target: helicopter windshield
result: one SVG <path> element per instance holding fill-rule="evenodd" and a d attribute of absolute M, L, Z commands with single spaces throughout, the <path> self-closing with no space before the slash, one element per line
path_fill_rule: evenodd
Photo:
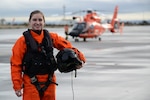
<path fill-rule="evenodd" d="M 82 30 L 86 28 L 86 23 L 75 23 L 73 27 L 73 30 Z"/>

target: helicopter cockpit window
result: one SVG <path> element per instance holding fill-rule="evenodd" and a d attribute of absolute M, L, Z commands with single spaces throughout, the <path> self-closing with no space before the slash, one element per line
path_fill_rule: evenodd
<path fill-rule="evenodd" d="M 73 28 L 75 30 L 82 30 L 86 27 L 86 23 L 76 23 Z"/>
<path fill-rule="evenodd" d="M 90 29 L 94 29 L 94 25 L 93 24 L 89 26 Z"/>
<path fill-rule="evenodd" d="M 75 23 L 72 28 L 72 29 L 76 29 L 78 25 L 79 24 Z"/>

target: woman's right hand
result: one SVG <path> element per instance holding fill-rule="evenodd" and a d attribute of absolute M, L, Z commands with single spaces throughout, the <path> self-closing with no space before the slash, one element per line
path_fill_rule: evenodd
<path fill-rule="evenodd" d="M 22 96 L 22 94 L 21 90 L 18 90 L 16 91 L 15 92 L 18 97 L 20 97 Z"/>

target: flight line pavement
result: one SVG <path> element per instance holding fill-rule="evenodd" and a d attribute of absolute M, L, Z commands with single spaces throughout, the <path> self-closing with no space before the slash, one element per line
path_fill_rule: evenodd
<path fill-rule="evenodd" d="M 70 36 L 69 41 L 76 47 L 85 54 L 86 60 L 87 60 L 83 67 L 79 70 L 77 70 L 77 78 L 74 77 L 74 72 L 68 73 L 61 73 L 57 70 L 56 73 L 58 86 L 57 87 L 57 100 L 92 100 L 90 99 L 97 100 L 149 100 L 150 98 L 150 52 L 150 31 L 149 26 L 134 26 L 130 27 L 125 27 L 123 35 L 117 34 L 110 34 L 109 32 L 105 33 L 101 36 L 102 41 L 98 41 L 98 39 L 87 39 L 87 42 L 83 42 L 80 38 L 79 42 L 75 42 Z M 9 61 L 11 53 L 11 49 L 15 39 L 20 35 L 16 34 L 12 36 L 6 32 L 10 30 L 0 30 L 0 65 L 1 69 L 0 74 L 0 100 L 21 100 L 21 98 L 17 98 L 13 90 L 10 75 L 10 68 Z M 56 29 L 56 32 L 63 36 L 63 29 Z M 23 30 L 11 30 L 15 33 L 22 31 Z M 55 54 L 59 51 L 55 50 Z"/>

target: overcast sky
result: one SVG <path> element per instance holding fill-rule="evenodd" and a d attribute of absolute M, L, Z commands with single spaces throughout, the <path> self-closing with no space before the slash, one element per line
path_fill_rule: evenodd
<path fill-rule="evenodd" d="M 49 16 L 57 14 L 63 14 L 63 7 L 65 4 L 66 12 L 73 12 L 81 10 L 84 10 L 89 8 L 97 10 L 104 10 L 103 13 L 105 13 L 105 11 L 112 11 L 112 13 L 115 6 L 116 5 L 120 6 L 119 7 L 119 13 L 139 13 L 137 12 L 144 13 L 142 12 L 146 13 L 149 12 L 150 14 L 150 0 L 1 0 L 0 5 L 0 18 L 13 17 L 28 17 L 31 11 L 38 9 L 42 11 L 46 15 L 44 16 Z"/>

